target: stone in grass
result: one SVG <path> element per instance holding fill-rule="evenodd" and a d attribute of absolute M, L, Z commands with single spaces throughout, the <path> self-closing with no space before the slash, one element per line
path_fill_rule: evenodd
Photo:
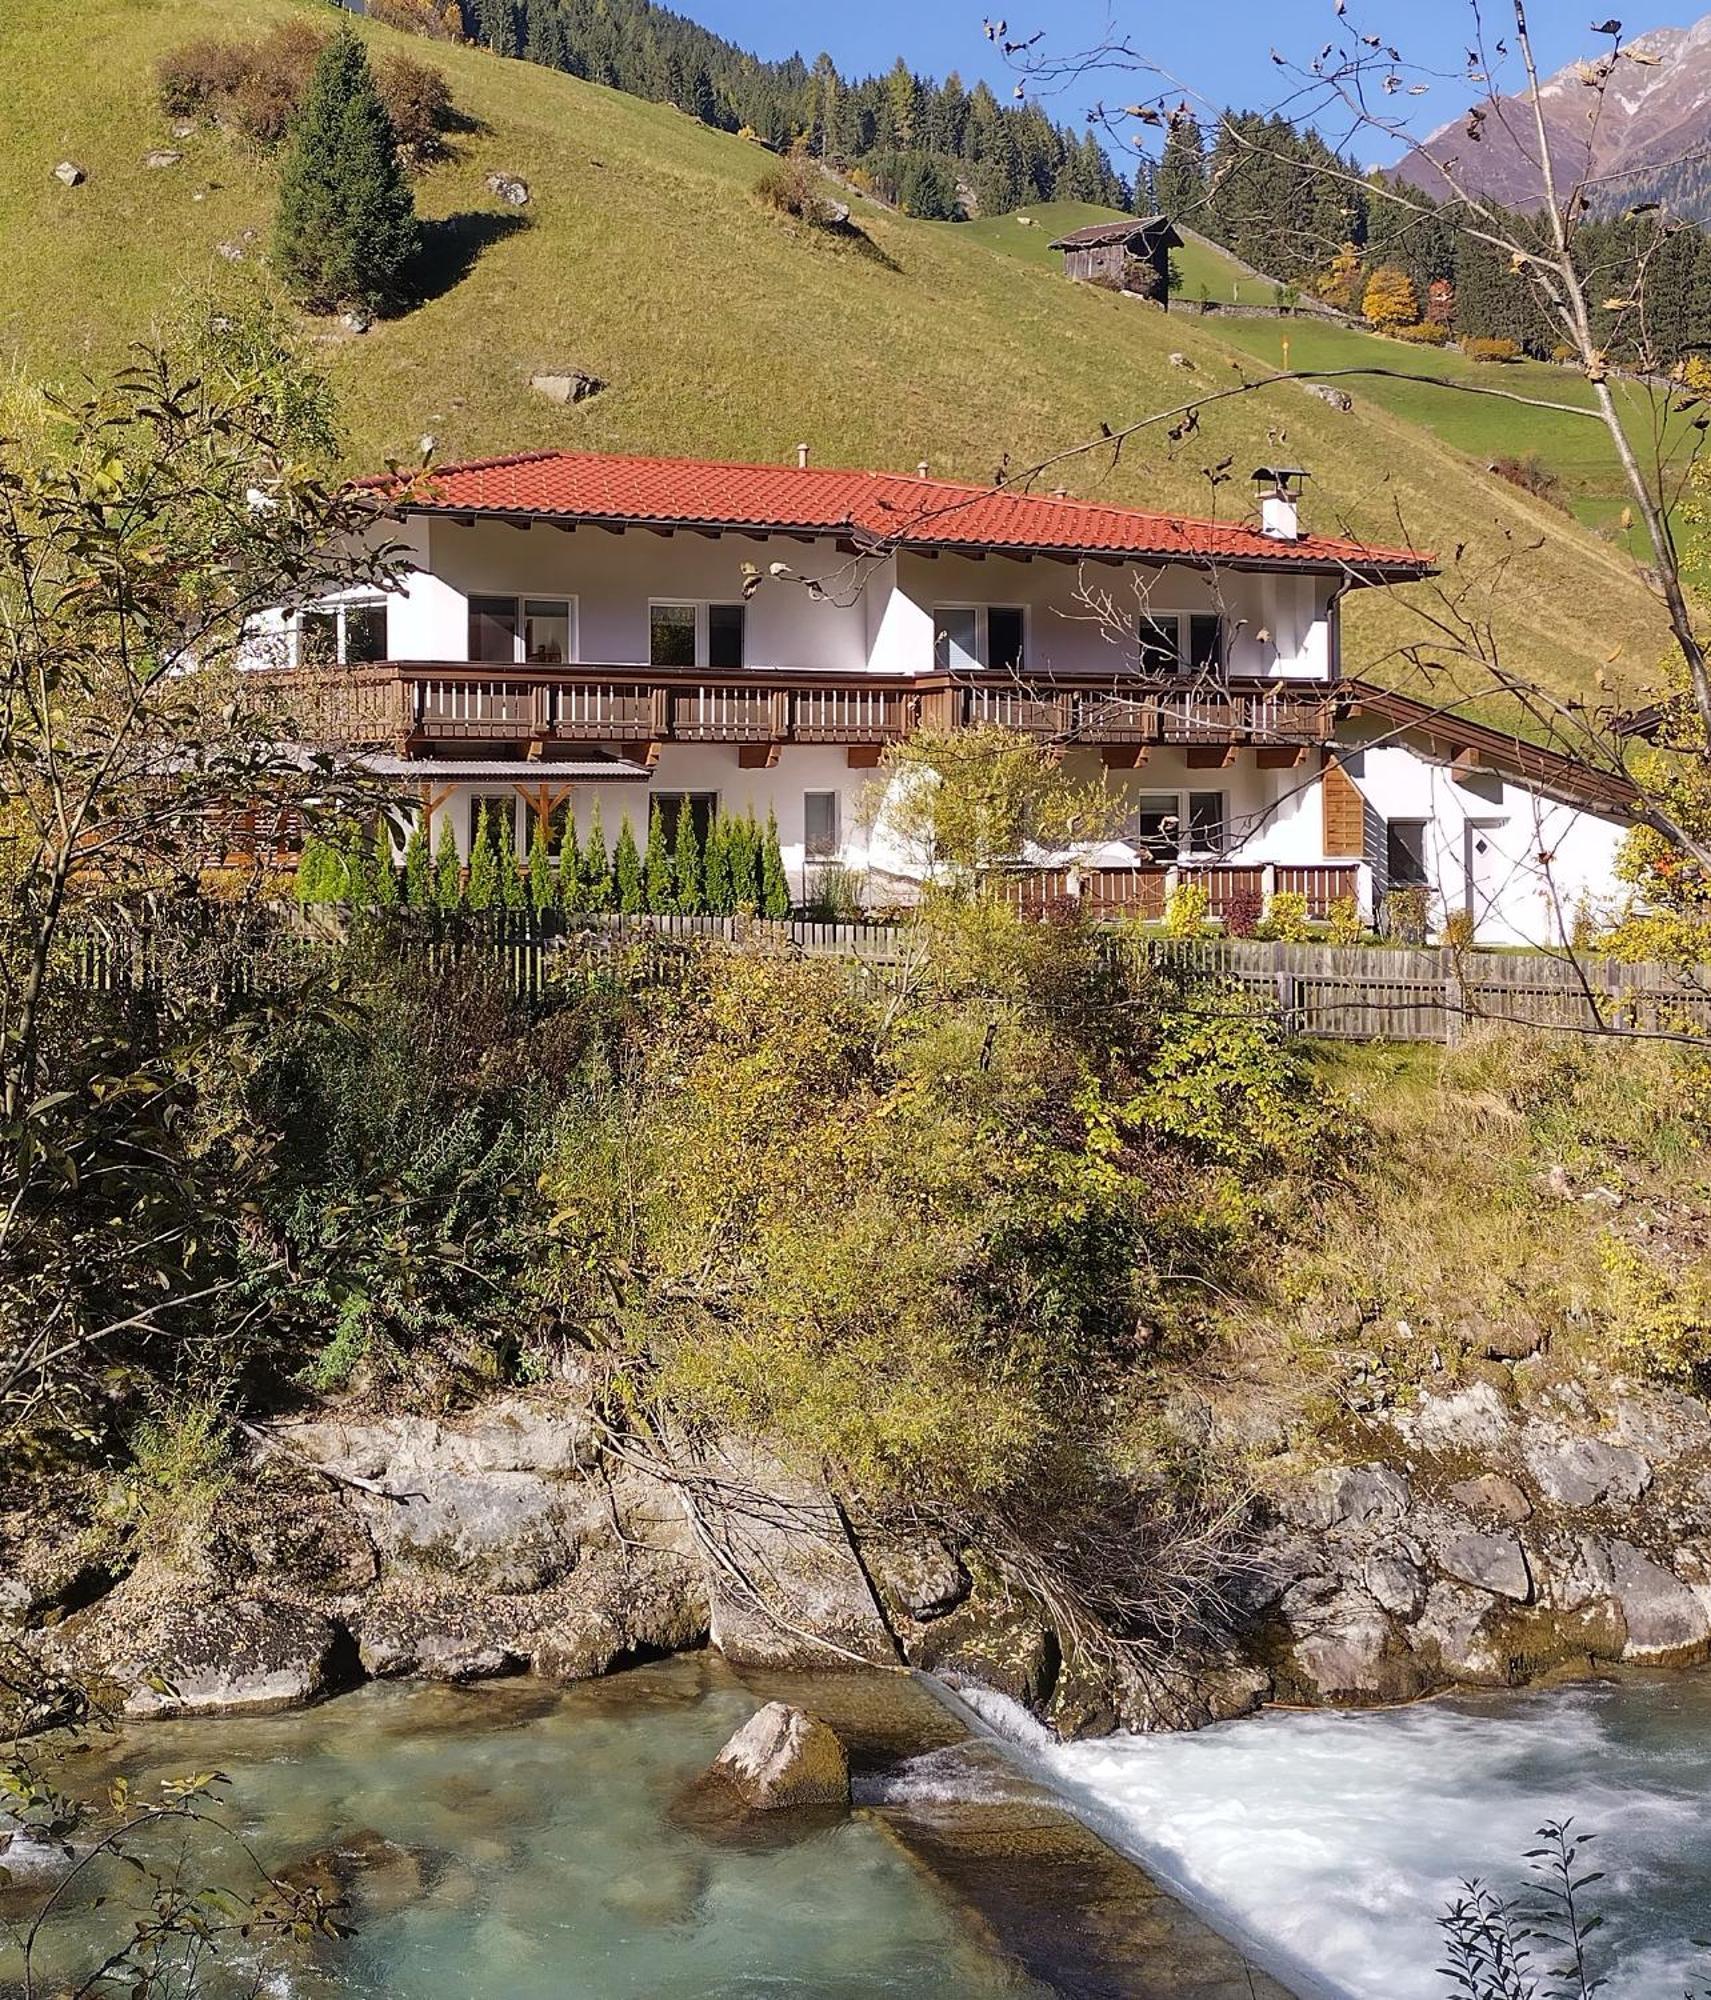
<path fill-rule="evenodd" d="M 576 404 L 598 394 L 606 385 L 600 378 L 585 370 L 567 368 L 536 373 L 529 378 L 531 387 L 550 401 L 560 405 Z"/>
<path fill-rule="evenodd" d="M 87 171 L 81 164 L 70 160 L 62 160 L 52 170 L 53 176 L 68 188 L 84 184 L 88 178 Z"/>
<path fill-rule="evenodd" d="M 160 148 L 149 151 L 143 158 L 143 166 L 148 169 L 159 170 L 169 169 L 178 166 L 184 158 L 182 151 L 171 148 Z"/>
<path fill-rule="evenodd" d="M 486 187 L 508 205 L 520 207 L 529 203 L 531 196 L 529 185 L 519 177 L 512 174 L 496 171 L 486 175 Z"/>

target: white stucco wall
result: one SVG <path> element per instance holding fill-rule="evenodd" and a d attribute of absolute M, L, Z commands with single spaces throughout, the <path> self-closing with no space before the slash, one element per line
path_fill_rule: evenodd
<path fill-rule="evenodd" d="M 1479 943 L 1558 946 L 1571 942 L 1578 910 L 1606 912 L 1621 899 L 1614 866 L 1628 827 L 1621 818 L 1554 800 L 1490 771 L 1457 782 L 1447 765 L 1400 741 L 1364 749 L 1351 775 L 1378 819 L 1427 821 L 1426 863 L 1436 923 L 1455 910 L 1471 911 Z M 1470 829 L 1487 851 L 1469 858 Z M 1375 856 L 1383 892 L 1383 846 Z"/>

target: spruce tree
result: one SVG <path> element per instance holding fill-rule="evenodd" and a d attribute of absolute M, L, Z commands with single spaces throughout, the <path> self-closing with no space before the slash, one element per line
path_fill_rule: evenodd
<path fill-rule="evenodd" d="M 300 906 L 307 907 L 327 902 L 330 898 L 327 891 L 331 853 L 327 843 L 318 836 L 310 836 L 304 843 L 295 872 L 294 896 Z"/>
<path fill-rule="evenodd" d="M 728 863 L 727 817 L 721 809 L 712 818 L 702 859 L 702 896 L 704 906 L 709 913 L 721 916 L 729 914 L 732 907 Z"/>
<path fill-rule="evenodd" d="M 597 914 L 613 908 L 613 867 L 604 836 L 600 803 L 596 797 L 591 812 L 588 839 L 583 851 L 583 902 L 586 909 Z"/>
<path fill-rule="evenodd" d="M 463 907 L 463 873 L 451 816 L 448 812 L 442 819 L 436 847 L 434 866 L 434 901 L 436 909 L 445 914 L 455 913 Z"/>
<path fill-rule="evenodd" d="M 1183 116 L 1170 130 L 1158 169 L 1154 194 L 1159 212 L 1174 220 L 1187 220 L 1197 226 L 1206 192 L 1204 142 L 1200 126 L 1192 117 Z"/>
<path fill-rule="evenodd" d="M 528 902 L 538 918 L 555 906 L 557 900 L 556 887 L 548 838 L 548 826 L 546 815 L 537 813 L 530 847 L 526 886 Z"/>
<path fill-rule="evenodd" d="M 370 867 L 370 876 L 374 904 L 383 909 L 396 909 L 400 900 L 400 887 L 390 830 L 384 819 L 376 830 Z"/>
<path fill-rule="evenodd" d="M 644 896 L 646 909 L 652 914 L 668 914 L 673 908 L 673 872 L 661 802 L 656 798 L 651 807 L 644 870 Z"/>
<path fill-rule="evenodd" d="M 474 826 L 465 895 L 466 906 L 473 911 L 485 911 L 495 906 L 499 895 L 499 877 L 495 843 L 485 802 L 478 809 Z"/>
<path fill-rule="evenodd" d="M 673 852 L 673 868 L 676 909 L 691 916 L 700 913 L 704 907 L 702 883 L 702 861 L 694 826 L 690 802 L 686 795 L 680 803 Z"/>
<path fill-rule="evenodd" d="M 274 243 L 274 262 L 293 293 L 312 310 L 327 311 L 354 304 L 379 313 L 397 307 L 403 299 L 407 267 L 418 252 L 420 236 L 410 187 L 399 161 L 396 135 L 376 87 L 363 45 L 348 28 L 333 37 L 318 60 L 281 165 Z"/>
<path fill-rule="evenodd" d="M 769 808 L 761 853 L 761 913 L 771 919 L 784 919 L 790 915 L 791 899 L 788 879 L 783 862 L 780 838 L 775 812 Z"/>
<path fill-rule="evenodd" d="M 626 914 L 634 914 L 644 909 L 645 897 L 642 863 L 627 812 L 622 819 L 614 851 L 612 867 L 617 909 Z"/>
<path fill-rule="evenodd" d="M 369 844 L 357 830 L 350 829 L 334 855 L 337 884 L 334 898 L 356 909 L 367 909 L 377 901 L 372 852 Z"/>
<path fill-rule="evenodd" d="M 413 824 L 405 846 L 403 885 L 403 901 L 411 909 L 424 909 L 432 906 L 435 900 L 435 889 L 433 864 L 425 815 L 419 815 Z"/>
<path fill-rule="evenodd" d="M 567 915 L 579 913 L 586 907 L 583 857 L 579 845 L 575 821 L 574 800 L 566 803 L 564 828 L 559 849 L 557 879 L 558 905 Z"/>

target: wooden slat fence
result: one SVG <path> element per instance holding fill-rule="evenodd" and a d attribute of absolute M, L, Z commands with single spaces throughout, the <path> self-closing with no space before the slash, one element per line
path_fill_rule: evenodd
<path fill-rule="evenodd" d="M 1504 1022 L 1586 1033 L 1620 1030 L 1711 1036 L 1711 970 L 1530 954 L 1455 953 L 1444 949 L 1273 943 L 1220 937 L 1177 939 L 1116 929 L 1105 933 L 1104 950 L 1139 959 L 1186 984 L 1241 993 L 1273 1011 L 1288 1032 L 1341 1040 L 1454 1042 L 1475 1023 Z M 437 971 L 473 956 L 502 963 L 511 992 L 533 998 L 600 985 L 685 986 L 693 980 L 698 948 L 712 945 L 832 958 L 847 965 L 856 988 L 892 985 L 913 956 L 908 930 L 892 924 L 666 915 L 535 920 L 526 911 L 429 923 L 397 945 Z M 338 912 L 301 912 L 290 927 L 257 925 L 253 933 L 101 924 L 63 936 L 60 974 L 83 991 L 116 995 L 160 987 L 239 998 L 287 991 L 311 970 L 318 945 L 343 931 Z"/>

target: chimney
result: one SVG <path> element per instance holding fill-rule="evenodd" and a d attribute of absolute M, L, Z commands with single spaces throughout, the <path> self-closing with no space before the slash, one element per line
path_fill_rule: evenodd
<path fill-rule="evenodd" d="M 1302 484 L 1310 475 L 1300 467 L 1257 468 L 1252 475 L 1259 503 L 1262 534 L 1275 540 L 1293 542 L 1301 539 L 1300 506 Z"/>
<path fill-rule="evenodd" d="M 810 447 L 807 442 L 800 442 L 797 446 L 797 463 L 799 469 L 806 469 L 809 463 Z"/>
<path fill-rule="evenodd" d="M 926 480 L 929 475 L 929 460 L 923 459 L 917 463 L 916 475 L 919 479 Z"/>

